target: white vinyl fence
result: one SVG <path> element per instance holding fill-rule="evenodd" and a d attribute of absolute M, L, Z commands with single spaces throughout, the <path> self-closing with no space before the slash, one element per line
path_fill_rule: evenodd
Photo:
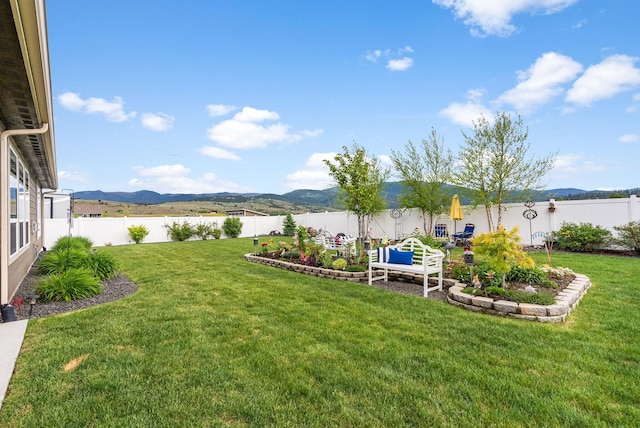
<path fill-rule="evenodd" d="M 535 211 L 535 218 L 529 220 L 523 215 L 528 208 L 521 203 L 507 204 L 501 224 L 508 230 L 518 226 L 523 244 L 542 245 L 546 233 L 559 230 L 563 223 L 589 223 L 603 227 L 615 233 L 613 227 L 640 220 L 640 208 L 637 196 L 633 195 L 629 198 L 568 201 L 558 201 L 538 202 L 529 209 Z M 216 222 L 220 228 L 226 217 L 190 217 L 74 218 L 71 225 L 67 219 L 46 219 L 44 227 L 45 247 L 50 247 L 59 238 L 67 235 L 88 237 L 96 246 L 133 244 L 128 234 L 128 227 L 135 225 L 145 225 L 150 232 L 143 243 L 166 242 L 170 240 L 165 225 L 188 222 L 193 225 Z M 370 221 L 368 230 L 371 237 L 377 238 L 387 237 L 393 239 L 411 233 L 417 228 L 422 231 L 423 218 L 416 209 L 403 211 L 399 219 L 392 218 L 390 210 L 384 211 Z M 344 212 L 309 213 L 293 215 L 296 224 L 330 231 L 334 235 L 340 232 L 357 236 L 357 216 Z M 239 217 L 243 225 L 240 237 L 263 236 L 275 230 L 281 231 L 285 216 Z M 463 206 L 464 218 L 454 224 L 446 214 L 439 216 L 435 222 L 447 224 L 449 232 L 463 230 L 466 223 L 475 223 L 475 234 L 489 232 L 484 207 L 479 207 L 473 210 Z M 497 209 L 493 209 L 494 221 L 497 221 Z"/>

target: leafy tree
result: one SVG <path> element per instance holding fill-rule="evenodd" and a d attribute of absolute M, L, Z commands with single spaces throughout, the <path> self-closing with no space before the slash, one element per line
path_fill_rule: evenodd
<path fill-rule="evenodd" d="M 237 238 L 240 234 L 242 230 L 242 223 L 238 217 L 227 217 L 223 223 L 222 230 L 228 237 L 233 238 Z"/>
<path fill-rule="evenodd" d="M 539 180 L 554 167 L 556 157 L 555 153 L 539 159 L 531 159 L 526 156 L 530 145 L 527 143 L 528 129 L 523 129 L 523 122 L 519 115 L 517 120 L 513 121 L 508 113 L 498 113 L 493 124 L 482 116 L 474 124 L 474 131 L 471 136 L 462 132 L 465 141 L 459 154 L 459 165 L 453 173 L 453 183 L 469 190 L 468 196 L 474 205 L 485 205 L 489 230 L 495 230 L 502 222 L 503 203 L 517 192 L 525 199 L 530 191 L 544 189 Z M 497 206 L 498 217 L 497 224 L 493 222 L 492 209 L 493 205 Z"/>
<path fill-rule="evenodd" d="M 338 186 L 338 201 L 357 216 L 358 226 L 358 240 L 362 240 L 366 234 L 364 217 L 377 214 L 385 208 L 385 201 L 382 193 L 385 182 L 389 175 L 389 169 L 382 167 L 380 162 L 377 158 L 369 157 L 363 147 L 353 143 L 351 149 L 343 145 L 343 153 L 336 154 L 332 161 L 324 160 L 329 169 L 329 174 Z"/>
<path fill-rule="evenodd" d="M 292 236 L 296 229 L 296 223 L 291 213 L 288 213 L 283 221 L 283 234 L 286 236 Z"/>
<path fill-rule="evenodd" d="M 392 150 L 391 159 L 401 181 L 403 189 L 399 198 L 402 206 L 408 208 L 418 208 L 422 214 L 424 231 L 425 235 L 429 235 L 432 229 L 433 217 L 444 211 L 450 196 L 443 185 L 451 180 L 453 160 L 453 156 L 450 149 L 445 149 L 443 140 L 433 128 L 428 140 L 422 139 L 420 150 L 410 141 L 406 144 L 404 153 Z"/>

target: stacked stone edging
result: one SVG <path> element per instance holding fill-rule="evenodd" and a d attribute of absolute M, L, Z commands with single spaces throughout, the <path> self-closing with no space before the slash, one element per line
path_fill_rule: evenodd
<path fill-rule="evenodd" d="M 368 273 L 366 272 L 353 272 L 341 271 L 319 267 L 308 266 L 276 259 L 272 259 L 253 255 L 254 254 L 245 254 L 244 258 L 249 261 L 259 263 L 264 265 L 271 266 L 313 276 L 353 282 L 366 282 Z"/>
<path fill-rule="evenodd" d="M 462 292 L 464 285 L 459 283 L 449 288 L 448 297 L 449 303 L 471 311 L 487 313 L 493 315 L 543 322 L 563 322 L 576 307 L 591 285 L 590 279 L 586 276 L 581 274 L 575 274 L 576 278 L 563 290 L 556 297 L 556 303 L 552 305 L 539 305 L 514 302 L 467 294 Z"/>

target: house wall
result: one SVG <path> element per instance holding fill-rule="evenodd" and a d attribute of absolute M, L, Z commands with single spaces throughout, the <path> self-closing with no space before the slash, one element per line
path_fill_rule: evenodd
<path fill-rule="evenodd" d="M 559 230 L 563 222 L 590 223 L 603 227 L 615 233 L 612 227 L 626 224 L 631 221 L 640 221 L 640 204 L 636 195 L 629 198 L 574 201 L 555 201 L 539 202 L 530 209 L 536 210 L 537 216 L 530 221 L 523 216 L 526 207 L 522 204 L 507 204 L 502 223 L 508 230 L 518 226 L 523 244 L 541 245 L 547 232 Z M 226 217 L 141 217 L 125 218 L 74 218 L 71 224 L 65 219 L 47 219 L 45 247 L 50 247 L 59 238 L 67 235 L 88 237 L 96 246 L 113 245 L 122 245 L 132 243 L 128 235 L 127 227 L 134 225 L 145 225 L 150 232 L 143 242 L 148 243 L 169 241 L 165 226 L 177 222 L 188 222 L 192 224 L 215 222 L 221 227 Z M 400 238 L 405 234 L 412 233 L 415 229 L 422 230 L 423 219 L 417 210 L 405 210 L 399 219 L 393 219 L 390 215 L 390 211 L 386 210 L 374 217 L 367 228 L 372 238 Z M 296 224 L 330 231 L 334 235 L 340 232 L 357 236 L 357 216 L 344 212 L 325 212 L 293 215 Z M 240 237 L 245 237 L 266 235 L 275 230 L 282 231 L 282 226 L 285 216 L 253 217 L 240 218 L 243 225 Z M 479 207 L 474 210 L 469 207 L 463 207 L 464 218 L 454 224 L 446 215 L 439 217 L 437 222 L 446 222 L 449 231 L 463 231 L 465 223 L 475 223 L 475 234 L 489 232 L 484 207 Z M 497 209 L 493 209 L 494 222 L 497 218 Z M 548 209 L 552 204 L 556 209 L 552 212 Z"/>
<path fill-rule="evenodd" d="M 30 221 L 29 234 L 29 244 L 14 257 L 11 258 L 8 269 L 8 295 L 11 299 L 22 281 L 26 276 L 37 258 L 38 251 L 42 246 L 42 234 L 39 234 L 37 228 L 32 225 L 38 225 L 37 210 L 37 204 L 41 202 L 37 199 L 37 183 L 34 182 L 30 187 L 29 192 L 29 217 Z"/>

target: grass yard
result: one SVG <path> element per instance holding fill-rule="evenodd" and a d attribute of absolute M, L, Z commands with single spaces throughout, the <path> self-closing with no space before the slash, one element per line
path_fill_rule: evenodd
<path fill-rule="evenodd" d="M 371 287 L 301 275 L 243 261 L 242 253 L 254 251 L 251 238 L 133 245 L 105 248 L 121 258 L 125 273 L 139 285 L 139 292 L 122 300 L 75 313 L 32 320 L 0 416 L 0 426 L 14 427 L 157 426 L 387 426 L 524 427 L 609 426 L 640 426 L 640 259 L 604 256 L 553 254 L 554 266 L 566 266 L 591 278 L 593 285 L 577 309 L 564 324 L 545 324 L 500 318 L 468 312 L 439 301 L 392 293 Z M 547 262 L 545 253 L 533 255 L 538 263 Z"/>

